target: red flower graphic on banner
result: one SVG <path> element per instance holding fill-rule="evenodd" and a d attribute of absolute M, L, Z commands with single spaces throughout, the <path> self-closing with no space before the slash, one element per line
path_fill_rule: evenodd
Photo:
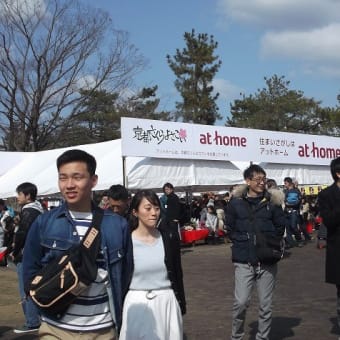
<path fill-rule="evenodd" d="M 185 140 L 187 136 L 186 130 L 184 129 L 180 129 L 179 132 L 179 137 L 180 139 L 184 139 Z"/>

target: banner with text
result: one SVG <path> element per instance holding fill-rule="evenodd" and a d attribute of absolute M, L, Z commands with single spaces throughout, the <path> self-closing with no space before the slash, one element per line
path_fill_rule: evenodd
<path fill-rule="evenodd" d="M 163 158 L 220 160 L 237 161 L 247 161 L 294 164 L 329 165 L 332 159 L 340 156 L 340 138 L 323 136 L 250 129 L 193 124 L 121 117 L 122 156 L 141 156 Z"/>

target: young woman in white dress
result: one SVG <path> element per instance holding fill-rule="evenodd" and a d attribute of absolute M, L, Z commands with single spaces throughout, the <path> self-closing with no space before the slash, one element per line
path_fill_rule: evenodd
<path fill-rule="evenodd" d="M 160 219 L 160 202 L 158 197 L 152 190 L 143 190 L 136 193 L 131 202 L 130 209 L 130 225 L 132 232 L 134 270 L 128 293 L 125 298 L 123 310 L 123 320 L 119 340 L 136 340 L 140 339 L 155 340 L 183 340 L 183 328 L 182 315 L 186 310 L 180 249 L 180 240 L 177 228 L 173 228 L 163 223 Z"/>

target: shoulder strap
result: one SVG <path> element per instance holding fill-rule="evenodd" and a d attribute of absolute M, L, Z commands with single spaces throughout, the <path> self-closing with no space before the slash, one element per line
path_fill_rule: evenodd
<path fill-rule="evenodd" d="M 91 251 L 96 248 L 99 252 L 100 227 L 104 213 L 103 209 L 96 207 L 94 213 L 93 217 L 92 222 L 85 235 L 81 244 L 81 248 L 88 251 Z"/>

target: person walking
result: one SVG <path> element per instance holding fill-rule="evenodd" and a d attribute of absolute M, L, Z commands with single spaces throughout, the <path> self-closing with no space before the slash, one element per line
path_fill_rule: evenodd
<path fill-rule="evenodd" d="M 181 208 L 180 207 L 180 202 L 179 197 L 175 194 L 174 190 L 174 186 L 170 183 L 165 183 L 163 186 L 163 192 L 165 196 L 166 197 L 162 197 L 162 201 L 164 205 L 162 207 L 163 212 L 164 210 L 164 215 L 161 217 L 164 218 L 168 225 L 176 225 L 177 229 L 179 224 Z"/>
<path fill-rule="evenodd" d="M 132 243 L 126 220 L 122 217 L 106 208 L 103 212 L 102 222 L 100 226 L 101 246 L 96 260 L 98 269 L 96 279 L 89 286 L 68 308 L 61 318 L 42 312 L 42 322 L 38 332 L 41 339 L 96 339 L 101 340 L 116 339 L 121 325 L 121 317 L 123 300 L 128 288 L 132 273 Z M 58 183 L 61 194 L 65 200 L 63 204 L 39 216 L 34 222 L 28 234 L 23 261 L 23 270 L 25 287 L 29 287 L 30 283 L 42 267 L 46 266 L 65 251 L 81 242 L 91 224 L 94 212 L 98 209 L 92 200 L 92 189 L 96 186 L 98 179 L 96 172 L 96 161 L 94 157 L 83 150 L 72 149 L 66 151 L 57 158 Z"/>
<path fill-rule="evenodd" d="M 326 269 L 325 267 L 326 282 L 336 286 L 337 294 L 337 308 L 336 306 L 337 314 L 338 332 L 340 335 L 340 268 L 339 264 L 340 260 L 340 157 L 339 157 L 332 160 L 330 164 L 330 169 L 332 177 L 334 181 L 332 185 L 327 188 L 322 190 L 318 195 L 318 201 L 319 213 L 322 219 L 322 222 L 327 229 L 327 234 L 326 238 L 327 242 L 326 251 Z"/>
<path fill-rule="evenodd" d="M 253 286 L 257 286 L 259 305 L 258 330 L 257 329 L 256 340 L 268 340 L 271 328 L 272 316 L 272 302 L 277 270 L 277 264 L 269 264 L 261 263 L 256 254 L 256 231 L 254 225 L 263 234 L 268 234 L 281 237 L 283 236 L 286 220 L 281 206 L 280 198 L 273 189 L 270 194 L 266 189 L 266 173 L 259 165 L 251 165 L 244 172 L 244 178 L 247 185 L 241 185 L 234 189 L 232 197 L 227 207 L 226 222 L 229 232 L 229 236 L 233 244 L 232 249 L 232 260 L 234 264 L 235 277 L 234 300 L 232 314 L 232 329 L 231 340 L 238 340 L 243 339 L 245 333 L 244 328 L 246 313 L 249 303 Z"/>
<path fill-rule="evenodd" d="M 0 198 L 0 256 L 8 250 L 8 245 L 6 242 L 7 225 L 7 221 L 10 219 L 14 218 L 14 211 L 11 207 L 6 205 L 4 200 Z"/>
<path fill-rule="evenodd" d="M 25 182 L 17 186 L 16 190 L 17 194 L 17 202 L 21 207 L 21 211 L 19 215 L 19 222 L 14 237 L 13 247 L 9 257 L 16 265 L 18 277 L 19 291 L 23 311 L 25 318 L 25 324 L 21 327 L 15 328 L 13 333 L 25 333 L 37 331 L 40 325 L 40 315 L 38 309 L 30 297 L 26 297 L 24 287 L 23 264 L 22 265 L 24 252 L 29 252 L 26 248 L 26 238 L 33 222 L 39 215 L 43 213 L 43 209 L 39 201 L 36 200 L 38 190 L 35 184 L 29 182 Z"/>
<path fill-rule="evenodd" d="M 303 241 L 301 236 L 301 232 L 299 227 L 300 217 L 300 208 L 302 197 L 300 190 L 295 186 L 291 177 L 285 177 L 284 180 L 285 191 L 284 189 L 285 197 L 285 207 L 284 209 L 287 221 L 286 240 L 286 247 L 289 248 L 296 246 L 301 247 L 303 246 Z M 295 239 L 296 240 L 292 239 L 294 234 Z"/>
<path fill-rule="evenodd" d="M 118 214 L 128 219 L 129 201 L 130 195 L 128 191 L 123 185 L 117 184 L 118 185 L 113 185 L 109 188 L 108 193 L 109 207 L 113 212 Z"/>
<path fill-rule="evenodd" d="M 160 201 L 157 195 L 151 190 L 143 190 L 136 193 L 131 202 L 131 207 L 130 225 L 132 232 L 134 269 L 129 291 L 124 302 L 123 315 L 123 323 L 119 340 L 151 339 L 174 340 L 183 340 L 183 325 L 182 316 L 186 311 L 186 307 L 180 249 L 180 242 L 176 226 L 170 226 L 160 219 Z"/>

